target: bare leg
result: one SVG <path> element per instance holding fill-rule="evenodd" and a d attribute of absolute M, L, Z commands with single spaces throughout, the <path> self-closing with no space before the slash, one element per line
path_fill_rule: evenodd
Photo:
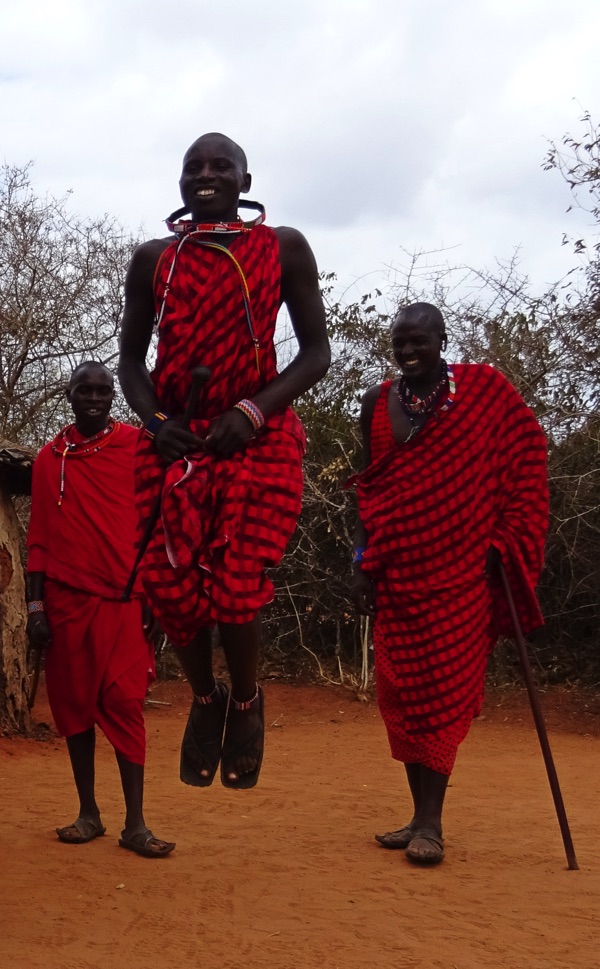
<path fill-rule="evenodd" d="M 58 838 L 63 842 L 77 844 L 92 840 L 105 832 L 101 822 L 99 809 L 95 797 L 95 731 L 93 727 L 85 731 L 66 738 L 67 747 L 79 800 L 79 815 L 74 823 L 57 829 Z"/>
<path fill-rule="evenodd" d="M 168 854 L 176 846 L 154 837 L 147 827 L 143 816 L 144 770 L 144 766 L 127 760 L 122 754 L 115 750 L 116 757 L 120 773 L 126 808 L 125 826 L 122 833 L 121 844 L 126 847 L 137 846 L 132 849 L 147 856 L 155 855 L 159 856 Z"/>
<path fill-rule="evenodd" d="M 442 828 L 442 812 L 445 793 L 448 782 L 448 777 L 430 769 L 419 763 L 405 763 L 405 768 L 414 806 L 414 813 L 410 822 L 398 830 L 375 836 L 377 841 L 387 848 L 405 848 L 412 842 L 417 854 L 421 848 L 427 852 L 427 846 L 419 845 L 419 832 L 429 832 L 429 836 L 434 835 L 441 840 Z"/>
<path fill-rule="evenodd" d="M 445 795 L 449 779 L 446 775 L 420 764 L 411 766 L 418 767 L 420 778 L 420 791 L 417 791 L 416 811 L 411 826 L 413 836 L 406 850 L 407 856 L 413 862 L 424 864 L 435 864 L 443 859 L 442 830 L 442 813 Z"/>
<path fill-rule="evenodd" d="M 421 801 L 421 765 L 417 763 L 405 763 L 405 769 L 413 802 L 413 818 L 407 827 L 412 827 L 419 812 Z"/>
<path fill-rule="evenodd" d="M 215 686 L 212 664 L 212 630 L 208 627 L 200 630 L 188 647 L 175 649 L 176 655 L 196 698 L 213 696 L 217 701 L 207 703 L 193 702 L 190 715 L 190 727 L 186 728 L 186 734 L 191 728 L 196 741 L 191 745 L 187 744 L 184 736 L 185 757 L 190 776 L 184 772 L 181 776 L 186 783 L 194 783 L 193 779 L 196 774 L 203 778 L 212 778 L 218 764 L 224 718 L 223 700 L 213 694 Z"/>
<path fill-rule="evenodd" d="M 115 753 L 120 774 L 126 808 L 125 830 L 138 831 L 146 827 L 143 812 L 144 766 L 129 761 L 116 750 Z"/>
<path fill-rule="evenodd" d="M 259 614 L 248 624 L 219 624 L 219 631 L 231 679 L 232 699 L 240 703 L 255 699 L 250 709 L 238 710 L 231 702 L 227 719 L 226 737 L 232 744 L 243 743 L 261 728 L 260 706 L 257 694 L 257 677 L 258 659 L 261 642 L 261 620 Z M 227 764 L 226 776 L 228 780 L 234 782 L 244 775 L 253 773 L 257 768 L 259 761 L 258 755 L 245 753 Z"/>
<path fill-rule="evenodd" d="M 86 731 L 66 738 L 67 747 L 80 804 L 79 817 L 87 820 L 98 821 L 100 816 L 99 809 L 95 797 L 95 729 L 92 727 Z"/>
<path fill-rule="evenodd" d="M 258 659 L 261 642 L 261 622 L 259 614 L 250 623 L 242 624 L 235 624 L 219 623 L 219 632 L 226 659 L 231 681 L 232 696 L 239 702 L 250 700 L 256 694 Z"/>
<path fill-rule="evenodd" d="M 187 647 L 173 649 L 195 696 L 204 696 L 210 694 L 214 686 L 214 678 L 212 668 L 212 629 L 203 627 Z"/>
<path fill-rule="evenodd" d="M 449 776 L 422 765 L 418 765 L 420 769 L 420 801 L 417 807 L 413 827 L 434 829 L 440 837 L 442 833 L 442 812 Z"/>

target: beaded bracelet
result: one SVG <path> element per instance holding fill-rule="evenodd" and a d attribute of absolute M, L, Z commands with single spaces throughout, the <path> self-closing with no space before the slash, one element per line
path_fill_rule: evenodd
<path fill-rule="evenodd" d="M 156 412 L 146 423 L 144 426 L 144 431 L 147 437 L 152 440 L 154 439 L 160 427 L 166 421 L 170 419 L 167 415 L 161 412 Z"/>
<path fill-rule="evenodd" d="M 44 606 L 44 602 L 40 600 L 32 600 L 27 603 L 27 610 L 28 614 L 40 613 L 45 611 Z"/>
<path fill-rule="evenodd" d="M 366 547 L 355 547 L 354 554 L 352 559 L 352 563 L 359 563 L 363 561 L 364 555 L 365 550 L 366 552 Z"/>
<path fill-rule="evenodd" d="M 263 427 L 265 422 L 263 414 L 257 406 L 250 400 L 246 399 L 243 399 L 234 405 L 234 409 L 240 410 L 250 421 L 255 432 L 259 430 Z"/>

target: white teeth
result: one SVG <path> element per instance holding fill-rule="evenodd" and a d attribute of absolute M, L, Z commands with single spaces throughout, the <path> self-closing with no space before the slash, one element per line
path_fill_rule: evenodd
<path fill-rule="evenodd" d="M 214 195 L 214 190 L 210 189 L 199 189 L 196 193 L 197 196 L 210 196 Z"/>

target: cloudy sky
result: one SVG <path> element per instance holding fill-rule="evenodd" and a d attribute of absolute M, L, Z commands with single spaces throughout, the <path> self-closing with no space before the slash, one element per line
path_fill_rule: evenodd
<path fill-rule="evenodd" d="M 205 131 L 222 130 L 245 147 L 254 181 L 251 196 L 265 202 L 269 223 L 295 225 L 310 239 L 321 269 L 338 273 L 340 289 L 355 297 L 374 284 L 385 284 L 389 267 L 405 263 L 404 251 L 447 249 L 447 261 L 486 267 L 520 249 L 521 267 L 539 287 L 554 282 L 572 265 L 572 255 L 560 245 L 563 231 L 586 232 L 583 214 L 564 214 L 571 199 L 560 175 L 541 171 L 549 140 L 580 131 L 579 119 L 585 108 L 600 121 L 600 2 L 589 0 L 256 0 L 0 0 L 0 102 L 1 158 L 13 165 L 33 159 L 36 188 L 58 194 L 73 189 L 72 206 L 85 215 L 114 214 L 128 227 L 151 236 L 165 234 L 161 220 L 180 203 L 177 186 L 181 156 L 191 141 Z"/>

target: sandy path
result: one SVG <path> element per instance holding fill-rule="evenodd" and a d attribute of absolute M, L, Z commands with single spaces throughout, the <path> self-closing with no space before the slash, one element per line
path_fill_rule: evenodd
<path fill-rule="evenodd" d="M 110 749 L 102 739 L 98 752 L 98 789 L 108 836 L 82 847 L 64 846 L 53 837 L 53 827 L 75 817 L 70 769 L 61 741 L 0 740 L 0 775 L 3 794 L 0 966 L 21 969 L 217 969 L 354 969 L 597 969 L 599 963 L 600 848 L 595 838 L 600 771 L 598 716 L 584 713 L 559 720 L 550 734 L 581 869 L 568 873 L 535 734 L 522 700 L 491 699 L 462 750 L 446 803 L 446 862 L 434 871 L 413 868 L 400 852 L 387 852 L 373 842 L 373 833 L 397 826 L 408 817 L 401 768 L 389 759 L 382 725 L 374 704 L 359 703 L 342 690 L 269 683 L 266 687 L 268 746 L 260 786 L 249 792 L 227 792 L 217 782 L 207 791 L 185 788 L 177 778 L 178 746 L 186 715 L 187 687 L 178 683 L 158 685 L 152 696 L 172 705 L 148 709 L 147 819 L 158 836 L 177 840 L 177 850 L 168 860 L 148 861 L 117 848 L 122 812 L 116 769 Z M 42 695 L 36 711 L 38 719 L 48 718 Z"/>

